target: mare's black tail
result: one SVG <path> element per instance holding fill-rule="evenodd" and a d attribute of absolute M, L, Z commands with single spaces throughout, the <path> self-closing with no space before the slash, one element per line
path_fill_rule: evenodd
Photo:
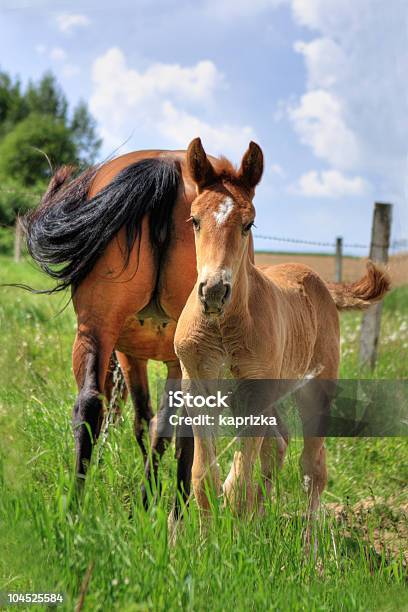
<path fill-rule="evenodd" d="M 128 263 L 131 250 L 141 233 L 143 218 L 149 214 L 150 239 L 153 250 L 163 253 L 169 242 L 172 213 L 180 180 L 180 171 L 176 161 L 157 159 L 145 159 L 130 165 L 121 171 L 108 185 L 92 198 L 88 200 L 88 191 L 98 169 L 94 167 L 69 182 L 73 170 L 64 166 L 56 172 L 39 206 L 22 219 L 29 253 L 45 272 L 57 281 L 56 286 L 45 293 L 52 293 L 70 287 L 74 290 L 88 274 L 113 237 L 124 227 L 126 231 L 125 267 Z"/>

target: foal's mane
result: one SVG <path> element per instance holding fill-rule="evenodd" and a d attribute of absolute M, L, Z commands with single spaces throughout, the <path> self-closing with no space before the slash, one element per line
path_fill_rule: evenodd
<path fill-rule="evenodd" d="M 218 162 L 215 167 L 212 163 L 216 177 L 215 182 L 225 183 L 224 182 L 233 184 L 238 186 L 243 189 L 245 189 L 245 186 L 242 181 L 239 170 L 234 165 L 230 160 L 223 156 L 220 156 L 217 161 Z"/>
<path fill-rule="evenodd" d="M 214 168 L 216 174 L 218 179 L 222 181 L 233 182 L 238 182 L 239 180 L 238 171 L 236 167 L 232 163 L 232 162 L 225 157 L 221 156 L 218 163 L 216 168 Z"/>
<path fill-rule="evenodd" d="M 250 192 L 251 191 L 242 179 L 241 172 L 229 159 L 223 156 L 219 156 L 217 166 L 213 167 L 216 177 L 215 182 L 225 183 L 229 183 L 234 185 L 238 187 L 242 190 L 246 192 Z"/>

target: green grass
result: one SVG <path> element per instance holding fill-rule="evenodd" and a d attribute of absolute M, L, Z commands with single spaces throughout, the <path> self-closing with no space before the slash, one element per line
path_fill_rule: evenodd
<path fill-rule="evenodd" d="M 167 515 L 174 495 L 175 465 L 171 449 L 166 455 L 161 471 L 164 490 L 161 501 L 147 513 L 142 509 L 139 492 L 143 465 L 132 435 L 131 408 L 126 406 L 122 425 L 111 430 L 105 446 L 99 450 L 100 462 L 92 464 L 81 509 L 73 501 L 73 442 L 69 417 L 76 393 L 71 371 L 70 350 L 76 329 L 71 305 L 60 314 L 68 296 L 51 297 L 30 295 L 15 289 L 0 289 L 0 591 L 59 591 L 65 594 L 64 610 L 73 610 L 88 566 L 93 568 L 85 600 L 84 610 L 311 610 L 408 610 L 407 574 L 400 551 L 408 550 L 407 521 L 408 444 L 406 439 L 328 439 L 329 480 L 318 537 L 318 562 L 305 558 L 302 542 L 304 526 L 302 515 L 306 505 L 298 470 L 300 441 L 292 443 L 285 467 L 277 481 L 275 498 L 262 518 L 236 519 L 216 502 L 211 523 L 200 526 L 195 502 L 179 532 L 176 547 L 168 544 Z M 373 377 L 393 379 L 408 377 L 408 288 L 400 288 L 386 297 L 379 361 Z M 342 377 L 358 377 L 356 361 L 360 315 L 343 316 Z M 28 263 L 15 265 L 6 258 L 0 258 L 0 282 L 25 282 L 40 288 L 48 282 Z M 160 364 L 150 363 L 151 382 L 163 373 Z M 231 453 L 225 454 L 221 467 L 225 476 Z M 340 508 L 343 520 L 336 519 Z"/>

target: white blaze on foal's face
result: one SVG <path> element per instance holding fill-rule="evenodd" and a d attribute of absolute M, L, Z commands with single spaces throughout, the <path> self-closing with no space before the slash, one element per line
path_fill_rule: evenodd
<path fill-rule="evenodd" d="M 218 211 L 214 212 L 213 214 L 216 221 L 217 225 L 222 225 L 230 215 L 234 207 L 234 202 L 231 197 L 227 196 L 219 205 Z"/>

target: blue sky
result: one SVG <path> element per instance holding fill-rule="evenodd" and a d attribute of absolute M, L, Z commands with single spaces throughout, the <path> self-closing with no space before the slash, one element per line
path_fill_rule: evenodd
<path fill-rule="evenodd" d="M 264 178 L 256 194 L 257 233 L 332 243 L 338 234 L 348 243 L 369 243 L 373 200 L 394 202 L 393 239 L 408 238 L 408 223 L 406 182 L 408 129 L 407 98 L 408 49 L 404 0 L 395 0 L 391 3 L 375 0 L 137 0 L 67 2 L 60 0 L 0 0 L 0 66 L 27 81 L 50 69 L 56 74 L 72 104 L 82 97 L 88 102 L 104 139 L 103 157 L 122 145 L 119 151 L 148 148 L 185 148 L 193 137 L 200 135 L 208 152 L 225 155 L 238 163 L 250 139 L 256 140 L 264 150 L 266 161 Z M 293 249 L 294 245 L 257 240 L 257 248 Z M 367 254 L 362 250 L 346 249 L 350 253 Z"/>

